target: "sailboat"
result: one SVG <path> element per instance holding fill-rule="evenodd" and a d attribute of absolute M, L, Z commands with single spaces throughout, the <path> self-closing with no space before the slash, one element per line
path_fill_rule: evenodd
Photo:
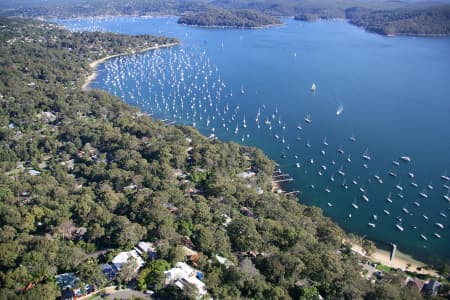
<path fill-rule="evenodd" d="M 305 122 L 309 124 L 311 123 L 311 115 L 309 114 L 308 113 L 304 119 Z"/>
<path fill-rule="evenodd" d="M 367 160 L 370 160 L 371 158 L 370 154 L 369 156 L 368 148 L 367 147 L 362 156 L 362 158 L 363 158 Z"/>
<path fill-rule="evenodd" d="M 448 190 L 446 195 L 443 195 L 443 198 L 449 202 L 450 202 L 450 190 Z"/>
<path fill-rule="evenodd" d="M 400 159 L 406 162 L 411 162 L 411 158 L 408 156 L 401 156 Z"/>
<path fill-rule="evenodd" d="M 369 199 L 367 195 L 365 194 L 363 194 L 362 197 L 366 202 L 369 202 Z"/>
<path fill-rule="evenodd" d="M 336 112 L 336 116 L 337 116 L 341 115 L 344 109 L 342 105 L 339 105 L 337 111 Z"/>
<path fill-rule="evenodd" d="M 392 203 L 391 194 L 391 193 L 390 191 L 386 199 L 389 203 Z"/>
<path fill-rule="evenodd" d="M 311 90 L 313 92 L 315 92 L 317 88 L 316 84 L 314 83 L 312 83 Z"/>
<path fill-rule="evenodd" d="M 441 229 L 445 228 L 444 227 L 443 224 L 439 223 L 435 223 L 435 225 Z"/>
<path fill-rule="evenodd" d="M 403 231 L 404 231 L 404 228 L 399 224 L 397 224 L 395 225 L 398 230 Z"/>
<path fill-rule="evenodd" d="M 422 190 L 423 191 L 419 193 L 420 196 L 424 198 L 428 198 L 428 195 L 425 188 Z"/>

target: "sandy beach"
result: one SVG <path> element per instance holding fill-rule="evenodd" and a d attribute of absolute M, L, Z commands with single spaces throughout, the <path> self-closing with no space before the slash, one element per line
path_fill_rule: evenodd
<path fill-rule="evenodd" d="M 161 48 L 173 47 L 174 46 L 179 45 L 178 41 L 175 43 L 170 43 L 161 45 L 157 44 L 156 45 L 132 52 L 121 53 L 113 55 L 108 56 L 94 61 L 90 63 L 90 67 L 92 71 L 92 73 L 88 76 L 87 76 L 85 81 L 82 86 L 82 90 L 87 91 L 85 90 L 89 90 L 89 86 L 91 82 L 95 79 L 97 75 L 96 68 L 98 64 L 102 63 L 107 60 L 115 57 L 133 54 L 137 53 L 141 53 Z"/>
<path fill-rule="evenodd" d="M 367 256 L 365 252 L 360 245 L 352 242 L 352 250 L 362 256 L 367 257 L 372 261 L 384 265 L 391 267 L 391 268 L 400 269 L 404 271 L 409 271 L 421 274 L 425 274 L 437 277 L 439 277 L 438 271 L 431 269 L 426 269 L 422 268 L 427 265 L 426 264 L 416 260 L 412 257 L 397 250 L 394 258 L 391 262 L 390 257 L 390 252 L 385 250 L 379 249 L 377 248 L 371 256 Z"/>

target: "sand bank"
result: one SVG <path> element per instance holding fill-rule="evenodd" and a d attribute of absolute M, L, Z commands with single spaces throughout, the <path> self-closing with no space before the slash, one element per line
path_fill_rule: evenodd
<path fill-rule="evenodd" d="M 416 260 L 412 257 L 406 254 L 402 253 L 397 250 L 394 258 L 391 262 L 390 257 L 390 252 L 385 250 L 379 249 L 377 248 L 371 256 L 367 256 L 365 252 L 361 246 L 355 243 L 352 243 L 352 251 L 353 251 L 365 257 L 368 257 L 371 261 L 385 265 L 395 269 L 400 269 L 404 271 L 409 271 L 421 274 L 426 274 L 438 277 L 439 275 L 437 271 L 432 269 L 425 269 L 426 264 Z"/>

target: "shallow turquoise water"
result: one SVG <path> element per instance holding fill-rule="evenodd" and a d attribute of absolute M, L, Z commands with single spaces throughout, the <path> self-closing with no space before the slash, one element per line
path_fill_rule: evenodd
<path fill-rule="evenodd" d="M 449 225 L 450 203 L 442 197 L 448 192 L 442 185 L 450 183 L 439 178 L 445 172 L 450 177 L 450 38 L 384 37 L 366 32 L 345 22 L 324 22 L 308 23 L 285 20 L 284 26 L 258 30 L 222 29 L 205 29 L 178 25 L 175 18 L 140 18 L 122 17 L 108 19 L 58 20 L 62 24 L 73 29 L 105 30 L 130 34 L 148 33 L 176 37 L 182 41 L 182 46 L 135 55 L 127 59 L 114 58 L 99 67 L 99 75 L 92 86 L 109 91 L 153 114 L 157 117 L 191 125 L 194 121 L 198 129 L 209 136 L 213 126 L 217 136 L 224 140 L 233 140 L 261 148 L 295 179 L 287 188 L 301 191 L 300 202 L 320 206 L 324 212 L 344 228 L 383 243 L 396 242 L 400 250 L 431 263 L 450 259 Z M 371 156 L 371 161 L 364 160 L 361 156 L 367 147 Z M 398 160 L 401 155 L 411 156 L 411 164 Z M 396 184 L 403 187 L 403 198 L 399 198 Z M 306 124 L 303 117 L 311 113 L 311 124 Z M 338 105 L 343 105 L 343 114 L 336 116 Z M 360 188 L 366 191 L 369 202 L 364 201 Z M 314 94 L 309 90 L 314 81 L 318 86 Z M 418 196 L 425 188 L 429 198 Z M 272 124 L 272 130 L 264 123 L 267 118 Z M 385 200 L 391 191 L 392 204 Z M 255 120 L 259 108 L 259 129 Z M 374 175 L 381 176 L 382 185 L 375 179 Z M 394 224 L 402 225 L 404 232 L 399 231 Z M 337 174 L 341 165 L 345 176 Z M 341 186 L 345 177 L 348 190 Z M 357 142 L 348 141 L 353 133 Z M 184 78 L 180 80 L 180 71 L 184 68 Z M 397 174 L 395 178 L 387 174 L 391 171 Z M 445 227 L 441 230 L 435 223 L 440 223 Z M 322 144 L 325 136 L 329 146 Z M 342 144 L 343 155 L 337 151 Z M 376 228 L 369 227 L 368 222 L 374 223 Z M 410 186 L 413 180 L 419 187 Z M 407 175 L 414 172 L 414 180 Z M 431 182 L 433 190 L 426 188 Z M 352 202 L 360 208 L 354 210 Z M 243 126 L 244 114 L 247 127 Z M 352 161 L 346 161 L 349 153 Z M 296 161 L 302 166 L 296 169 Z M 333 174 L 336 181 L 329 180 Z M 234 134 L 237 125 L 239 134 Z"/>

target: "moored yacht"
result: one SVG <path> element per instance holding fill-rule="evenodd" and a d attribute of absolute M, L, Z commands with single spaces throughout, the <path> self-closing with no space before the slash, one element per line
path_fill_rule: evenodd
<path fill-rule="evenodd" d="M 411 158 L 408 156 L 401 156 L 400 159 L 406 162 L 411 162 Z"/>
<path fill-rule="evenodd" d="M 309 114 L 307 114 L 304 119 L 305 122 L 309 124 L 311 123 L 311 115 Z"/>
<path fill-rule="evenodd" d="M 386 199 L 389 203 L 392 203 L 391 194 L 391 193 L 390 191 Z"/>
<path fill-rule="evenodd" d="M 342 114 L 343 110 L 344 110 L 343 105 L 339 105 L 337 111 L 336 112 L 336 116 L 338 116 Z"/>
<path fill-rule="evenodd" d="M 371 158 L 370 154 L 369 156 L 368 148 L 367 147 L 362 156 L 363 159 L 370 160 Z"/>
<path fill-rule="evenodd" d="M 448 189 L 447 194 L 443 195 L 443 198 L 449 202 L 450 202 L 450 189 L 449 191 Z"/>
<path fill-rule="evenodd" d="M 444 229 L 444 225 L 440 223 L 439 224 L 438 222 L 434 224 L 441 229 Z"/>
<path fill-rule="evenodd" d="M 422 192 L 419 193 L 420 196 L 424 198 L 428 198 L 428 195 L 425 189 L 423 189 Z"/>

